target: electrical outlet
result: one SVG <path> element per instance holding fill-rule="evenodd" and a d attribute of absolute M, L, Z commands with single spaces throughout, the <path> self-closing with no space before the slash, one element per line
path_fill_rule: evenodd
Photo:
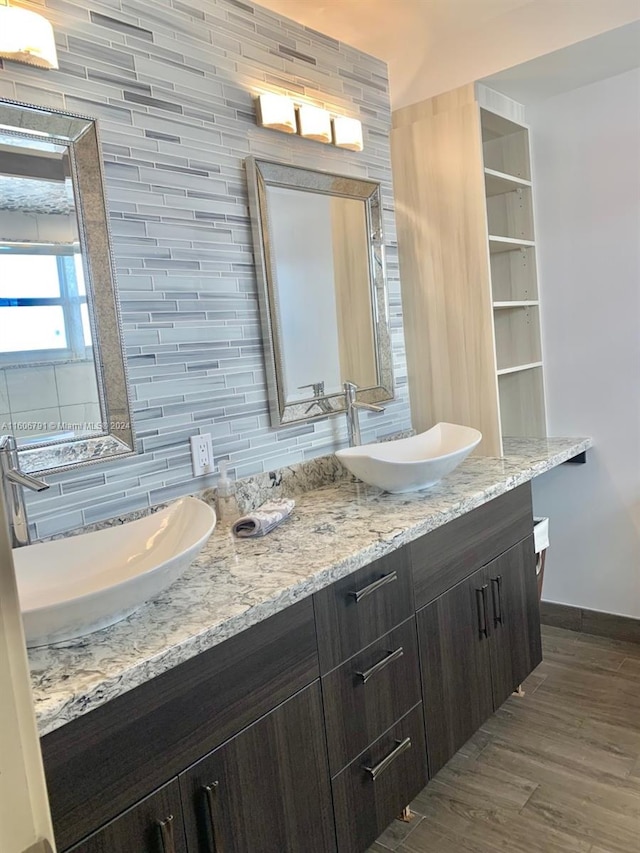
<path fill-rule="evenodd" d="M 198 434 L 190 437 L 193 473 L 195 477 L 213 473 L 213 458 L 212 439 L 211 434 Z"/>

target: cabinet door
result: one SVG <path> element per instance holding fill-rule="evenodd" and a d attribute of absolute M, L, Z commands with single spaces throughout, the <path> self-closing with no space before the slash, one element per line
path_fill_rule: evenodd
<path fill-rule="evenodd" d="M 179 787 L 176 779 L 149 796 L 70 849 L 67 853 L 139 853 L 186 853 L 186 849 Z"/>
<path fill-rule="evenodd" d="M 492 636 L 490 641 L 491 653 L 494 709 L 497 709 L 542 660 L 539 610 L 533 537 L 528 537 L 490 563 L 486 569 L 490 591 Z"/>
<path fill-rule="evenodd" d="M 484 569 L 480 569 L 417 613 L 420 658 L 423 684 L 423 700 L 430 776 L 434 775 L 493 712 L 489 638 L 491 629 L 490 592 Z"/>
<path fill-rule="evenodd" d="M 299 853 L 304 850 L 319 853 L 335 853 L 335 841 L 326 746 L 322 717 L 319 682 L 315 682 L 211 753 L 180 775 L 189 853 Z"/>

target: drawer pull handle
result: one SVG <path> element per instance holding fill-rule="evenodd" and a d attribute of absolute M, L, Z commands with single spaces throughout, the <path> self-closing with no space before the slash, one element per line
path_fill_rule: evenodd
<path fill-rule="evenodd" d="M 493 600 L 494 616 L 494 627 L 497 627 L 498 624 L 503 625 L 503 614 L 501 590 L 502 578 L 501 576 L 491 579 Z"/>
<path fill-rule="evenodd" d="M 478 611 L 479 631 L 480 637 L 488 637 L 487 601 L 487 591 L 488 585 L 486 584 L 479 588 L 476 589 L 477 605 Z"/>
<path fill-rule="evenodd" d="M 394 570 L 388 574 L 381 577 L 367 586 L 360 590 L 350 592 L 349 594 L 355 598 L 356 603 L 367 597 L 386 585 L 397 580 L 398 579 L 397 572 Z"/>
<path fill-rule="evenodd" d="M 218 826 L 219 822 L 217 818 L 219 795 L 219 782 L 215 781 L 203 787 L 206 795 L 210 827 L 213 839 L 214 853 L 223 853 L 223 848 Z"/>
<path fill-rule="evenodd" d="M 403 740 L 397 740 L 395 748 L 383 759 L 379 763 L 373 767 L 363 766 L 363 768 L 370 776 L 374 782 L 401 754 L 410 749 L 412 745 L 410 737 L 407 737 Z"/>
<path fill-rule="evenodd" d="M 394 651 L 389 652 L 379 661 L 368 669 L 364 671 L 357 671 L 355 674 L 361 678 L 363 683 L 366 683 L 370 678 L 383 669 L 389 664 L 403 656 L 404 652 L 402 647 L 400 647 Z"/>
<path fill-rule="evenodd" d="M 174 819 L 173 815 L 169 815 L 165 819 L 158 822 L 161 837 L 163 853 L 175 853 L 175 847 L 173 827 L 174 823 Z"/>

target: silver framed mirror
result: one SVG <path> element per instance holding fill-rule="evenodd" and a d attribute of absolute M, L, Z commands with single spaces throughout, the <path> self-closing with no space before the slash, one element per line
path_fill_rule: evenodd
<path fill-rule="evenodd" d="M 380 185 L 376 182 L 249 157 L 245 161 L 247 175 L 271 419 L 274 427 L 322 417 L 345 410 L 344 381 L 358 384 L 358 399 L 371 404 L 393 400 L 393 370 L 385 272 Z"/>
<path fill-rule="evenodd" d="M 134 453 L 134 444 L 118 302 L 113 269 L 98 130 L 94 119 L 7 100 L 0 100 L 0 433 L 14 433 L 18 443 L 21 469 L 32 474 L 52 472 Z"/>

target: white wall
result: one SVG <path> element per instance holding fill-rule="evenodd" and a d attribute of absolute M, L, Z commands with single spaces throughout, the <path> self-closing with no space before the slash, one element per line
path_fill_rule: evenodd
<path fill-rule="evenodd" d="M 556 97 L 527 109 L 527 118 L 532 128 L 536 219 L 549 431 L 550 435 L 592 435 L 596 444 L 584 466 L 563 466 L 534 481 L 534 511 L 551 517 L 551 546 L 548 556 L 544 595 L 545 600 L 640 618 L 640 73 L 638 69 Z"/>
<path fill-rule="evenodd" d="M 23 627 L 20 616 L 15 575 L 5 515 L 4 497 L 0 491 L 0 692 L 0 830 L 0 850 L 4 853 L 53 853 L 53 835 L 41 755 L 33 706 Z"/>

